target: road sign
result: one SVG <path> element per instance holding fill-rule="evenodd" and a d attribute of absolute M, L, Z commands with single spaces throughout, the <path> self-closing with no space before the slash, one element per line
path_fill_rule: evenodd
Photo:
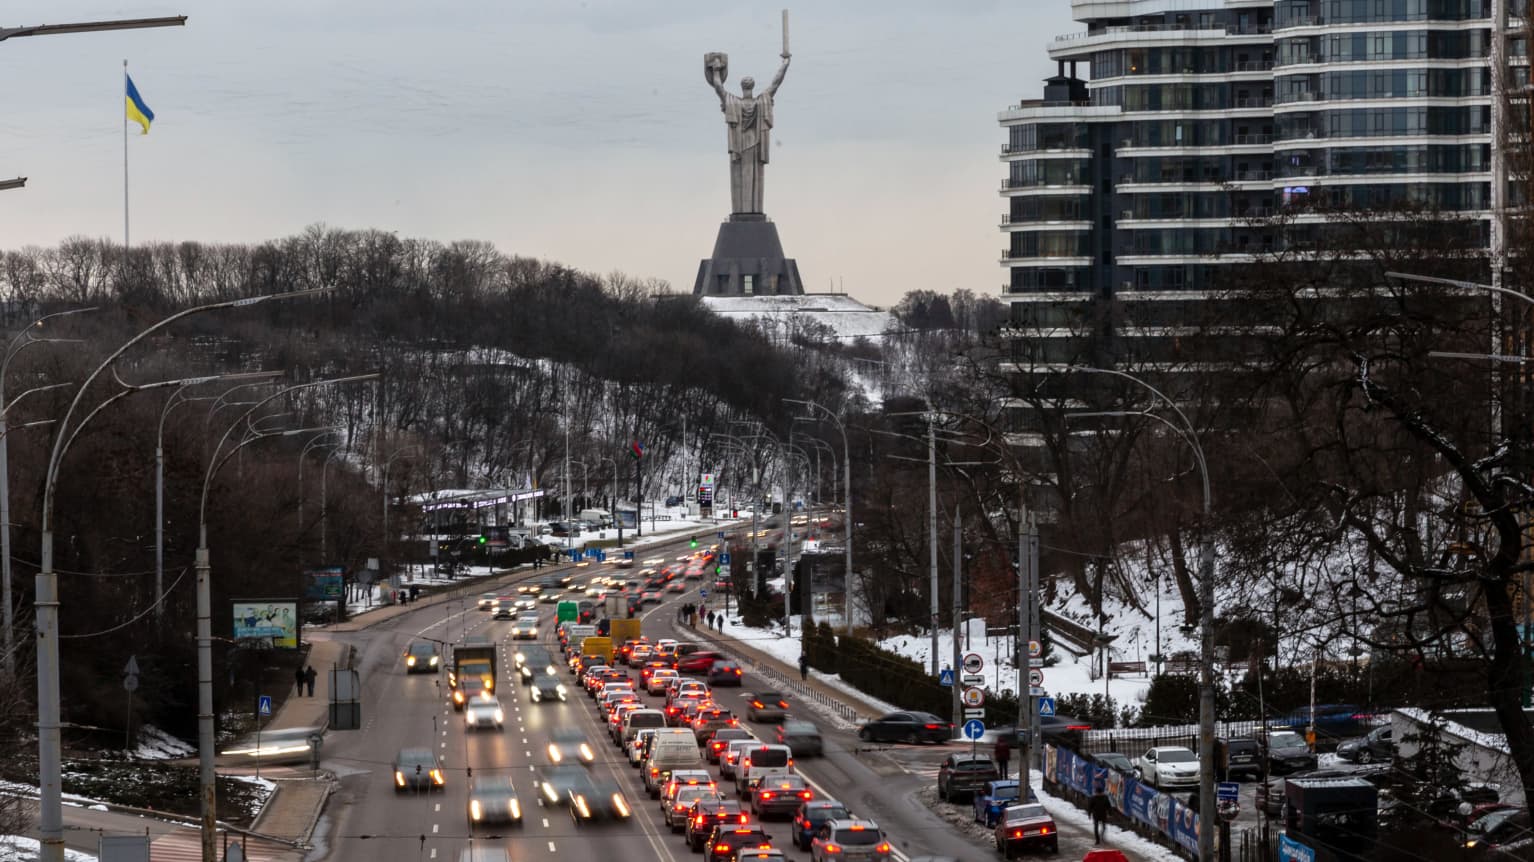
<path fill-rule="evenodd" d="M 1037 657 L 1041 656 L 1041 643 L 1036 640 L 1030 640 L 1028 643 L 1028 651 L 1030 657 Z"/>
<path fill-rule="evenodd" d="M 722 540 L 725 539 L 726 535 L 724 531 L 718 531 L 716 535 L 718 539 Z"/>
<path fill-rule="evenodd" d="M 980 688 L 971 687 L 963 689 L 960 699 L 963 705 L 973 708 L 977 708 L 984 705 L 985 697 L 984 690 Z"/>
<path fill-rule="evenodd" d="M 730 565 L 731 561 L 731 554 L 727 552 L 720 554 L 720 561 L 721 565 Z"/>
<path fill-rule="evenodd" d="M 984 664 L 983 658 L 978 652 L 971 652 L 963 655 L 961 667 L 964 671 L 971 674 L 978 674 L 983 670 Z"/>
<path fill-rule="evenodd" d="M 939 674 L 939 679 L 940 685 L 950 687 L 954 685 L 954 671 L 950 668 L 943 668 Z"/>
<path fill-rule="evenodd" d="M 1056 716 L 1056 700 L 1052 697 L 1040 697 L 1037 707 L 1037 714 L 1042 717 Z"/>
<path fill-rule="evenodd" d="M 700 596 L 700 599 L 707 599 L 708 595 L 708 590 L 705 588 L 700 588 L 699 592 Z"/>
<path fill-rule="evenodd" d="M 268 695 L 260 695 L 258 699 L 258 707 L 257 711 L 259 716 L 268 717 L 272 715 L 272 698 Z"/>
<path fill-rule="evenodd" d="M 1031 657 L 1029 660 L 1029 666 L 1034 667 L 1041 668 L 1045 666 L 1045 660 L 1037 657 Z"/>
<path fill-rule="evenodd" d="M 1219 782 L 1217 785 L 1217 800 L 1234 802 L 1239 801 L 1239 784 L 1235 782 Z"/>
<path fill-rule="evenodd" d="M 966 720 L 975 719 L 983 719 L 985 716 L 985 709 L 963 709 L 963 716 Z"/>
<path fill-rule="evenodd" d="M 624 552 L 624 559 L 629 560 L 635 559 L 635 551 L 629 550 Z"/>
<path fill-rule="evenodd" d="M 1041 669 L 1032 667 L 1029 671 L 1029 683 L 1031 687 L 1038 687 L 1043 685 L 1044 676 Z"/>
<path fill-rule="evenodd" d="M 977 741 L 984 735 L 985 727 L 983 721 L 976 719 L 970 719 L 963 724 L 962 731 L 964 738 L 973 741 Z"/>
<path fill-rule="evenodd" d="M 130 657 L 123 671 L 123 688 L 130 693 L 136 690 L 139 684 L 139 679 L 140 671 L 134 655 Z"/>
<path fill-rule="evenodd" d="M 1029 691 L 1029 695 L 1033 697 L 1039 697 L 1041 698 L 1047 696 L 1047 692 L 1043 687 L 1030 687 Z"/>
<path fill-rule="evenodd" d="M 987 682 L 986 677 L 982 674 L 961 674 L 960 678 L 961 682 L 967 686 L 984 686 Z"/>

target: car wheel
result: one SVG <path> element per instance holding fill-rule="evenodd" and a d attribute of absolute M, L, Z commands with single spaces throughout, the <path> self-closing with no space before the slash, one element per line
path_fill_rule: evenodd
<path fill-rule="evenodd" d="M 871 741 L 871 732 L 866 728 L 861 728 L 858 733 L 858 738 L 862 741 Z"/>
<path fill-rule="evenodd" d="M 1360 764 L 1368 764 L 1372 762 L 1373 758 L 1372 753 L 1369 749 L 1365 748 L 1360 751 L 1357 759 Z"/>
<path fill-rule="evenodd" d="M 918 735 L 915 731 L 911 731 L 906 735 L 905 742 L 912 745 L 919 745 L 921 741 Z"/>

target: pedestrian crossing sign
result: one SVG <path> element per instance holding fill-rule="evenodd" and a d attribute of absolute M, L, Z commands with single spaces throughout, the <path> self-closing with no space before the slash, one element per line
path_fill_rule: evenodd
<path fill-rule="evenodd" d="M 272 698 L 268 695 L 261 695 L 258 699 L 258 714 L 263 717 L 268 717 L 272 715 Z"/>
<path fill-rule="evenodd" d="M 1054 697 L 1040 697 L 1038 705 L 1038 714 L 1042 717 L 1051 717 L 1056 715 L 1056 703 Z"/>

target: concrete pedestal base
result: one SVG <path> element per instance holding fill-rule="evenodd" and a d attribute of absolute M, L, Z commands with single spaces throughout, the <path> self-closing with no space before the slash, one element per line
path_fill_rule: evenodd
<path fill-rule="evenodd" d="M 701 260 L 693 294 L 700 296 L 788 295 L 803 295 L 804 291 L 795 260 L 785 258 L 775 225 L 761 214 L 733 214 L 728 221 L 721 224 L 711 258 Z"/>

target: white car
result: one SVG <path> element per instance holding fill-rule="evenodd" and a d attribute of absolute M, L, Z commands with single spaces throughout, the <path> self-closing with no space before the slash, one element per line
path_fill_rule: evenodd
<path fill-rule="evenodd" d="M 498 699 L 492 698 L 487 700 L 476 698 L 467 703 L 464 710 L 466 730 L 477 730 L 482 728 L 502 730 L 504 722 L 504 712 Z"/>
<path fill-rule="evenodd" d="M 538 622 L 536 618 L 522 618 L 515 621 L 512 635 L 513 639 L 522 639 L 535 640 L 538 636 Z"/>
<path fill-rule="evenodd" d="M 641 728 L 636 731 L 634 736 L 625 744 L 626 756 L 631 766 L 637 768 L 642 764 L 643 756 L 642 750 L 646 739 L 656 734 L 656 728 Z"/>
<path fill-rule="evenodd" d="M 1199 782 L 1199 759 L 1189 748 L 1178 746 L 1163 746 L 1149 749 L 1139 758 L 1134 761 L 1135 768 L 1141 779 L 1159 789 L 1197 786 Z"/>
<path fill-rule="evenodd" d="M 654 695 L 664 694 L 670 682 L 679 676 L 678 672 L 672 669 L 661 668 L 654 671 L 646 683 L 646 687 L 649 694 Z"/>

